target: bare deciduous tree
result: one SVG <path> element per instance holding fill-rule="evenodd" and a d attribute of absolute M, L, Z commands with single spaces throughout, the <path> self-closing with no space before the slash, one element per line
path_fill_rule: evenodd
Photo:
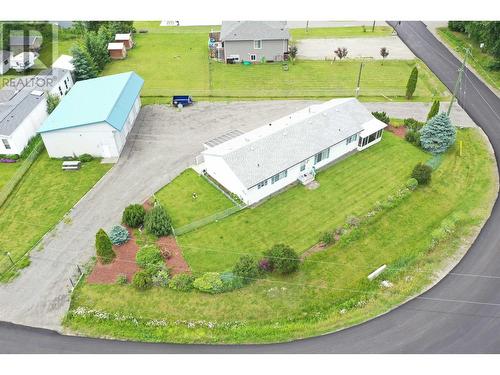
<path fill-rule="evenodd" d="M 347 56 L 348 52 L 347 48 L 345 47 L 338 47 L 334 52 L 340 60 L 341 60 Z"/>

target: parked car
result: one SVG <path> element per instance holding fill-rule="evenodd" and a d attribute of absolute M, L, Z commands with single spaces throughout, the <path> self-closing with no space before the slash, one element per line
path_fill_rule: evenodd
<path fill-rule="evenodd" d="M 177 107 L 180 108 L 189 105 L 193 103 L 192 97 L 188 95 L 177 95 L 172 97 L 172 105 Z"/>

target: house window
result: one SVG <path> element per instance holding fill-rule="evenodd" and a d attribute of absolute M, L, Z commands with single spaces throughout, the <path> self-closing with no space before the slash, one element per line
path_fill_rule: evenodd
<path fill-rule="evenodd" d="M 11 148 L 11 147 L 7 139 L 2 139 L 3 144 L 6 150 L 10 150 Z"/>
<path fill-rule="evenodd" d="M 346 145 L 348 145 L 353 142 L 357 140 L 357 134 L 355 134 L 351 136 L 346 139 Z"/>
<path fill-rule="evenodd" d="M 285 170 L 271 177 L 271 183 L 273 184 L 283 178 L 287 177 L 287 170 Z"/>
<path fill-rule="evenodd" d="M 59 89 L 60 96 L 63 96 L 63 92 L 62 91 L 61 86 L 58 87 Z"/>
<path fill-rule="evenodd" d="M 328 159 L 330 150 L 330 148 L 328 148 L 315 155 L 315 160 L 314 164 L 317 164 L 323 160 Z"/>
<path fill-rule="evenodd" d="M 262 40 L 254 40 L 254 49 L 261 49 L 262 47 Z"/>
<path fill-rule="evenodd" d="M 69 89 L 67 79 L 64 80 L 64 81 L 66 89 L 67 91 Z"/>
<path fill-rule="evenodd" d="M 306 162 L 303 162 L 302 164 L 301 162 L 300 169 L 301 172 L 305 170 L 306 166 Z"/>
<path fill-rule="evenodd" d="M 259 189 L 267 185 L 268 181 L 267 179 L 257 184 L 257 188 Z"/>
<path fill-rule="evenodd" d="M 256 61 L 256 55 L 254 54 L 250 54 L 250 60 L 252 61 Z"/>
<path fill-rule="evenodd" d="M 9 63 L 9 59 L 5 59 L 7 60 L 4 60 L 3 64 L 4 62 L 4 65 L 8 65 Z"/>

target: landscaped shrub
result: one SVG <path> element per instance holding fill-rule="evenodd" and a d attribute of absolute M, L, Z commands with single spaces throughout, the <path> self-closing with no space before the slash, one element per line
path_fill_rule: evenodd
<path fill-rule="evenodd" d="M 98 229 L 100 230 L 96 233 L 95 246 L 96 250 L 96 254 L 100 262 L 104 264 L 112 262 L 116 255 L 112 247 L 111 241 L 106 233 L 103 229 Z"/>
<path fill-rule="evenodd" d="M 233 272 L 236 276 L 240 277 L 242 281 L 249 282 L 253 280 L 258 277 L 259 273 L 259 266 L 256 260 L 252 256 L 248 255 L 241 256 L 233 268 Z"/>
<path fill-rule="evenodd" d="M 129 239 L 129 234 L 127 229 L 120 225 L 115 225 L 111 230 L 109 234 L 109 237 L 113 245 L 120 245 L 128 241 Z"/>
<path fill-rule="evenodd" d="M 405 135 L 405 140 L 414 145 L 418 147 L 420 147 L 421 142 L 420 141 L 420 135 L 419 131 L 415 130 L 409 130 Z"/>
<path fill-rule="evenodd" d="M 275 245 L 265 253 L 266 258 L 269 260 L 269 264 L 272 271 L 282 274 L 288 274 L 294 272 L 298 269 L 300 263 L 300 259 L 296 252 L 290 247 L 284 244 Z"/>
<path fill-rule="evenodd" d="M 194 288 L 200 291 L 213 294 L 223 292 L 223 283 L 220 277 L 220 274 L 216 272 L 207 272 L 200 277 L 196 278 L 193 283 Z"/>
<path fill-rule="evenodd" d="M 152 276 L 152 281 L 154 286 L 163 287 L 167 287 L 169 283 L 170 274 L 168 269 L 167 267 L 163 265 L 159 270 L 154 270 Z"/>
<path fill-rule="evenodd" d="M 424 185 L 428 184 L 431 180 L 432 169 L 431 167 L 427 165 L 422 163 L 418 163 L 414 168 L 412 172 L 411 177 L 416 179 L 417 180 L 419 185 Z"/>
<path fill-rule="evenodd" d="M 183 273 L 181 274 L 175 275 L 169 282 L 168 286 L 172 289 L 179 291 L 183 291 L 186 292 L 191 290 L 195 287 L 193 287 L 194 277 L 189 274 Z"/>
<path fill-rule="evenodd" d="M 132 228 L 137 228 L 144 224 L 144 220 L 145 214 L 145 210 L 143 206 L 139 204 L 132 204 L 127 206 L 124 211 L 122 217 L 122 222 L 126 225 Z"/>
<path fill-rule="evenodd" d="M 390 120 L 389 116 L 385 113 L 387 112 L 379 111 L 381 112 L 374 111 L 376 112 L 372 112 L 372 115 L 379 120 L 387 124 L 389 124 Z"/>
<path fill-rule="evenodd" d="M 220 275 L 220 278 L 223 284 L 222 288 L 222 292 L 227 292 L 242 288 L 245 284 L 245 280 L 242 277 L 238 276 L 231 272 L 225 272 Z"/>
<path fill-rule="evenodd" d="M 165 210 L 161 205 L 157 204 L 147 213 L 144 221 L 145 227 L 150 233 L 155 235 L 159 237 L 162 236 L 166 236 L 172 233 L 172 225 L 171 220 L 169 216 Z"/>
<path fill-rule="evenodd" d="M 418 79 L 418 70 L 416 66 L 412 69 L 412 70 L 407 83 L 406 88 L 406 97 L 407 99 L 411 99 L 415 91 Z"/>
<path fill-rule="evenodd" d="M 80 162 L 85 163 L 90 162 L 94 160 L 94 157 L 91 155 L 87 153 L 86 153 L 79 156 L 78 159 Z"/>
<path fill-rule="evenodd" d="M 128 282 L 126 275 L 122 274 L 117 275 L 116 284 L 121 285 L 126 285 Z"/>
<path fill-rule="evenodd" d="M 145 290 L 150 289 L 153 285 L 153 281 L 151 273 L 146 270 L 141 270 L 137 272 L 136 272 L 133 278 L 132 283 L 132 284 L 136 289 L 141 290 Z"/>
<path fill-rule="evenodd" d="M 453 145 L 456 139 L 456 130 L 451 121 L 446 113 L 443 112 L 430 119 L 427 123 L 420 131 L 421 136 L 420 140 L 422 148 L 426 151 L 436 154 L 444 153 L 449 147 Z"/>
<path fill-rule="evenodd" d="M 427 116 L 427 121 L 434 117 L 439 113 L 440 105 L 440 101 L 438 100 L 434 100 L 429 112 Z"/>
<path fill-rule="evenodd" d="M 404 126 L 408 129 L 410 130 L 417 131 L 421 129 L 425 124 L 426 123 L 413 119 L 415 118 L 405 118 L 403 121 Z"/>
<path fill-rule="evenodd" d="M 136 257 L 136 261 L 139 266 L 144 269 L 154 265 L 163 264 L 163 260 L 160 249 L 157 246 L 149 245 L 142 248 L 137 252 Z"/>
<path fill-rule="evenodd" d="M 334 238 L 333 233 L 328 231 L 324 232 L 320 235 L 319 241 L 326 246 L 333 242 Z"/>
<path fill-rule="evenodd" d="M 411 178 L 407 180 L 406 185 L 407 188 L 412 191 L 416 189 L 418 186 L 418 180 L 414 178 Z"/>
<path fill-rule="evenodd" d="M 259 270 L 262 272 L 271 272 L 271 266 L 269 260 L 266 258 L 262 258 L 264 259 L 259 260 Z"/>

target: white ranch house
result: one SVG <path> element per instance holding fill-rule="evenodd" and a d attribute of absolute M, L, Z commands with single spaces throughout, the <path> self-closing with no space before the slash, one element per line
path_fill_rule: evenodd
<path fill-rule="evenodd" d="M 332 99 L 322 104 L 313 105 L 244 134 L 236 130 L 203 144 L 206 149 L 202 152 L 203 162 L 196 168 L 214 179 L 226 189 L 240 197 L 246 204 L 253 204 L 298 181 L 306 185 L 313 181 L 317 170 L 341 158 L 371 146 L 379 142 L 386 124 L 376 119 L 356 98 Z"/>

